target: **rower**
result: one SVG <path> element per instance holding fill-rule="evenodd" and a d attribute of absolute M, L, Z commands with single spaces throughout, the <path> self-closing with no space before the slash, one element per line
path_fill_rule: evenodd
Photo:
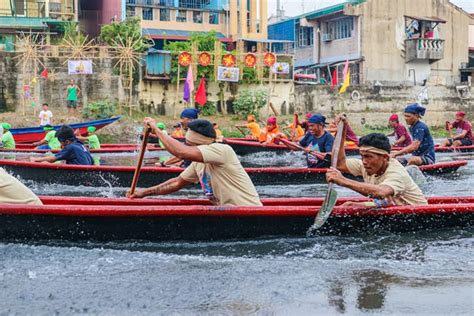
<path fill-rule="evenodd" d="M 452 147 L 468 146 L 473 145 L 474 139 L 472 132 L 472 124 L 465 119 L 466 112 L 460 111 L 455 113 L 455 121 L 451 123 L 452 122 L 447 121 L 447 129 L 451 132 L 452 128 L 456 129 L 456 135 L 451 137 L 444 141 L 441 147 L 447 147 L 454 146 Z"/>
<path fill-rule="evenodd" d="M 80 135 L 80 133 L 78 129 L 77 131 L 76 138 L 82 142 L 87 143 L 90 150 L 96 150 L 101 148 L 101 145 L 98 137 L 95 133 L 96 129 L 97 128 L 93 126 L 89 126 L 88 128 L 87 126 L 87 136 L 84 137 Z"/>
<path fill-rule="evenodd" d="M 392 144 L 392 146 L 399 147 L 405 147 L 409 146 L 412 142 L 412 140 L 405 126 L 399 122 L 399 118 L 397 114 L 392 114 L 389 118 L 389 125 L 393 128 L 393 132 L 386 136 L 394 136 L 396 137 L 396 141 Z"/>
<path fill-rule="evenodd" d="M 421 122 L 420 119 L 425 113 L 426 109 L 415 102 L 414 104 L 410 104 L 405 108 L 404 113 L 405 120 L 410 127 L 409 128 L 413 140 L 412 144 L 400 150 L 401 151 L 392 152 L 391 157 L 393 158 L 412 153 L 411 157 L 407 159 L 402 159 L 402 163 L 408 163 L 408 165 L 427 165 L 435 163 L 435 157 L 434 142 L 428 127 L 425 123 Z"/>
<path fill-rule="evenodd" d="M 346 187 L 363 195 L 373 198 L 373 202 L 363 203 L 350 202 L 346 205 L 359 206 L 372 206 L 383 207 L 393 205 L 426 205 L 427 201 L 419 187 L 414 182 L 404 167 L 396 159 L 390 158 L 390 152 L 391 148 L 389 140 L 384 134 L 376 133 L 372 133 L 361 138 L 359 143 L 361 156 L 362 160 L 356 159 L 346 159 L 343 142 L 341 142 L 337 165 L 337 169 L 332 167 L 327 171 L 326 178 L 328 182 L 333 182 L 341 186 Z M 364 182 L 349 179 L 343 176 L 342 173 L 349 173 L 355 176 L 363 176 Z M 344 124 L 343 132 L 345 137 L 347 124 Z M 345 118 L 340 118 L 345 122 Z"/>
<path fill-rule="evenodd" d="M 2 141 L 4 150 L 5 149 L 15 149 L 16 147 L 15 141 L 11 132 L 10 133 L 11 125 L 8 123 L 4 122 L 3 124 L 2 122 L 3 133 L 1 141 Z"/>
<path fill-rule="evenodd" d="M 279 137 L 283 137 L 286 138 L 286 136 L 282 135 L 280 132 L 277 122 L 277 118 L 275 117 L 269 117 L 267 120 L 267 124 L 265 128 L 262 131 L 259 138 L 259 141 L 264 144 L 271 144 L 277 142 Z"/>
<path fill-rule="evenodd" d="M 285 130 L 289 129 L 293 131 L 294 129 L 295 133 L 295 140 L 300 140 L 304 137 L 306 133 L 302 126 L 299 123 L 297 119 L 295 121 L 290 124 L 282 128 Z M 292 136 L 293 138 L 293 135 Z"/>
<path fill-rule="evenodd" d="M 62 149 L 58 154 L 57 152 L 54 156 L 50 156 L 38 158 L 31 158 L 31 161 L 36 162 L 46 162 L 53 163 L 60 160 L 65 160 L 66 164 L 83 165 L 93 165 L 93 159 L 87 148 L 76 137 L 72 128 L 68 126 L 64 125 L 57 131 L 56 136 L 61 144 Z"/>
<path fill-rule="evenodd" d="M 216 124 L 218 123 L 212 123 L 214 129 L 216 133 L 216 140 L 220 142 L 224 141 L 223 140 L 223 134 L 221 130 L 220 130 L 218 125 Z"/>
<path fill-rule="evenodd" d="M 346 129 L 347 127 L 346 134 L 346 135 L 344 143 L 345 146 L 350 147 L 358 146 L 359 145 L 359 141 L 357 136 L 351 127 L 349 122 L 346 120 L 347 124 Z M 336 122 L 335 121 L 331 123 L 327 129 L 334 137 L 336 136 L 337 128 Z M 342 113 L 341 115 L 343 116 L 346 114 Z"/>
<path fill-rule="evenodd" d="M 307 112 L 305 116 L 305 120 L 301 122 L 301 126 L 304 130 L 305 135 L 309 130 L 309 126 L 308 121 L 312 116 L 313 114 L 311 112 Z"/>
<path fill-rule="evenodd" d="M 259 139 L 261 134 L 261 130 L 259 125 L 256 121 L 256 119 L 255 115 L 251 114 L 250 113 L 247 117 L 247 124 L 243 125 L 236 125 L 236 127 L 241 128 L 248 128 L 250 131 L 251 135 L 248 135 L 248 138 L 252 139 L 257 140 Z"/>
<path fill-rule="evenodd" d="M 309 130 L 303 138 L 297 143 L 301 146 L 305 148 L 304 150 L 306 154 L 307 164 L 309 168 L 328 168 L 331 164 L 331 154 L 334 138 L 330 133 L 325 130 L 326 122 L 326 118 L 322 115 L 314 113 L 308 121 Z M 298 150 L 299 148 L 293 146 L 289 143 L 285 142 L 290 149 Z"/>
<path fill-rule="evenodd" d="M 158 122 L 157 124 L 156 122 L 156 127 L 162 131 L 164 133 L 168 135 L 168 133 L 166 129 L 166 125 L 162 122 Z M 155 143 L 158 142 L 160 148 L 164 148 L 164 146 L 161 141 L 160 142 L 156 134 L 150 133 L 149 138 L 149 139 L 152 138 L 156 140 Z"/>
<path fill-rule="evenodd" d="M 145 122 L 160 139 L 170 153 L 179 158 L 192 161 L 190 165 L 177 177 L 156 186 L 146 189 L 136 191 L 132 196 L 128 191 L 127 196 L 134 198 L 141 198 L 152 195 L 163 195 L 175 192 L 192 183 L 200 183 L 205 194 L 214 205 L 257 206 L 262 205 L 253 183 L 241 164 L 232 148 L 228 145 L 215 142 L 216 134 L 211 123 L 206 120 L 195 120 L 189 123 L 186 135 L 186 145 L 165 134 L 156 128 L 154 118 L 145 118 Z"/>
<path fill-rule="evenodd" d="M 184 137 L 183 131 L 181 127 L 181 123 L 178 123 L 173 126 L 174 129 L 171 135 L 172 137 L 176 138 L 180 138 Z"/>
<path fill-rule="evenodd" d="M 0 168 L 0 203 L 17 204 L 23 204 L 42 205 L 41 201 L 33 192 L 17 179 L 9 174 L 2 168 Z"/>
<path fill-rule="evenodd" d="M 59 141 L 56 136 L 56 132 L 52 126 L 48 124 L 42 127 L 45 132 L 47 132 L 45 136 L 42 140 L 38 142 L 34 142 L 32 145 L 36 147 L 36 149 L 43 150 L 57 150 L 61 149 L 61 145 Z"/>

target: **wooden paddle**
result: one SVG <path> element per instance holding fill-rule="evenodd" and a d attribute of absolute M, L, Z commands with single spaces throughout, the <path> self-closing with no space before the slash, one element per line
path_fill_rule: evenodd
<path fill-rule="evenodd" d="M 315 219 L 314 224 L 310 228 L 308 232 L 311 232 L 322 227 L 330 215 L 336 203 L 337 199 L 337 191 L 333 188 L 334 184 L 330 181 L 328 188 L 324 201 Z M 337 126 L 337 132 L 335 140 L 333 146 L 331 163 L 331 167 L 337 167 L 337 163 L 339 154 L 340 146 L 342 141 L 342 137 L 344 125 L 344 121 L 340 120 Z"/>
<path fill-rule="evenodd" d="M 304 151 L 305 149 L 304 147 L 298 144 L 296 144 L 286 139 L 282 138 L 280 138 L 280 141 L 284 144 L 291 149 L 291 147 L 297 148 L 299 150 Z M 309 154 L 319 159 L 320 159 L 317 155 L 317 154 L 313 152 L 309 152 L 308 154 Z"/>
<path fill-rule="evenodd" d="M 239 131 L 245 138 L 246 134 L 239 126 L 235 126 L 238 131 Z"/>
<path fill-rule="evenodd" d="M 134 195 L 135 191 L 137 185 L 141 170 L 143 162 L 149 135 L 151 133 L 151 129 L 150 127 L 146 127 L 143 137 L 142 143 L 137 163 L 132 182 L 130 191 L 130 195 Z"/>

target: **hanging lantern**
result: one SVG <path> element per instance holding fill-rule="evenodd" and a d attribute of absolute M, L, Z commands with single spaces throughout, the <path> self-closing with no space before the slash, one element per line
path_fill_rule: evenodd
<path fill-rule="evenodd" d="M 264 56 L 264 64 L 269 67 L 272 67 L 276 62 L 276 58 L 275 54 L 271 53 L 266 53 Z"/>
<path fill-rule="evenodd" d="M 201 52 L 199 56 L 199 64 L 202 66 L 206 66 L 210 65 L 211 61 L 211 56 L 210 54 L 206 52 Z"/>
<path fill-rule="evenodd" d="M 222 64 L 226 67 L 233 67 L 236 63 L 236 57 L 234 55 L 230 54 L 227 54 L 223 56 Z"/>
<path fill-rule="evenodd" d="M 180 65 L 185 67 L 190 65 L 192 60 L 192 57 L 190 53 L 186 52 L 181 52 L 178 56 L 178 62 Z"/>
<path fill-rule="evenodd" d="M 244 61 L 244 63 L 246 67 L 254 67 L 256 64 L 257 59 L 255 55 L 256 54 L 249 53 L 245 56 Z"/>

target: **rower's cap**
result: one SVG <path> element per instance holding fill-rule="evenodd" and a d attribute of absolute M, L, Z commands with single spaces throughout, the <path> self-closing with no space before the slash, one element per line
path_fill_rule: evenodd
<path fill-rule="evenodd" d="M 49 131 L 54 130 L 53 126 L 49 125 L 51 124 L 46 124 L 48 125 L 43 126 L 43 130 L 45 131 Z"/>
<path fill-rule="evenodd" d="M 309 118 L 308 123 L 317 124 L 327 125 L 328 123 L 326 121 L 326 117 L 320 114 L 315 114 L 310 117 L 312 118 Z"/>
<path fill-rule="evenodd" d="M 156 124 L 157 128 L 158 128 L 162 130 L 166 129 L 166 125 L 162 122 L 159 122 Z"/>
<path fill-rule="evenodd" d="M 463 111 L 459 111 L 454 115 L 461 117 L 465 117 L 466 113 Z"/>
<path fill-rule="evenodd" d="M 389 117 L 389 121 L 399 121 L 399 118 L 397 114 L 393 114 Z"/>
<path fill-rule="evenodd" d="M 198 119 L 193 121 L 188 124 L 188 128 L 193 131 L 204 136 L 215 139 L 216 137 L 216 133 L 211 122 L 202 119 Z"/>
<path fill-rule="evenodd" d="M 267 124 L 270 125 L 276 125 L 277 123 L 277 118 L 272 116 L 273 117 L 269 117 L 267 120 Z"/>
<path fill-rule="evenodd" d="M 307 112 L 305 116 L 307 120 L 308 119 L 309 120 L 312 116 L 313 114 L 311 112 Z"/>
<path fill-rule="evenodd" d="M 87 132 L 92 133 L 96 131 L 97 130 L 96 127 L 92 126 L 90 126 L 87 128 Z"/>
<path fill-rule="evenodd" d="M 417 103 L 413 103 L 406 106 L 404 112 L 407 113 L 416 114 L 420 116 L 424 116 L 426 111 L 426 108 L 423 107 Z"/>
<path fill-rule="evenodd" d="M 1 125 L 3 129 L 11 129 L 11 125 L 9 123 L 3 122 Z"/>
<path fill-rule="evenodd" d="M 198 118 L 199 110 L 194 108 L 187 108 L 182 111 L 180 116 L 181 118 L 196 119 Z"/>

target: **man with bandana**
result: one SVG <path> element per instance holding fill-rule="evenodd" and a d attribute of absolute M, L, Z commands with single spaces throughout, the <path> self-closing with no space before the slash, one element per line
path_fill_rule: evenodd
<path fill-rule="evenodd" d="M 409 125 L 409 130 L 412 136 L 412 143 L 398 152 L 392 152 L 391 157 L 393 158 L 405 155 L 411 153 L 411 157 L 407 159 L 402 158 L 402 162 L 410 165 L 414 165 L 418 166 L 423 165 L 427 165 L 435 163 L 435 154 L 434 141 L 427 125 L 420 120 L 422 116 L 424 116 L 426 109 L 415 102 L 414 104 L 407 105 L 404 111 L 405 122 Z"/>
<path fill-rule="evenodd" d="M 357 159 L 346 159 L 343 141 L 341 144 L 336 168 L 331 167 L 326 174 L 326 178 L 328 182 L 333 182 L 341 186 L 346 187 L 363 195 L 374 199 L 370 202 L 348 202 L 347 205 L 372 207 L 370 206 L 383 207 L 394 205 L 426 205 L 427 201 L 422 192 L 412 179 L 405 168 L 396 159 L 390 158 L 390 154 L 391 146 L 388 138 L 383 134 L 377 133 L 373 133 L 362 137 L 359 141 L 361 160 Z M 349 173 L 355 176 L 363 176 L 364 182 L 349 179 L 343 176 L 342 173 Z M 343 140 L 346 132 L 346 123 L 343 132 Z M 345 117 L 339 118 L 345 122 Z"/>
<path fill-rule="evenodd" d="M 169 152 L 178 158 L 193 161 L 179 176 L 153 187 L 136 191 L 132 196 L 128 191 L 127 196 L 131 198 L 141 198 L 152 195 L 165 195 L 178 191 L 191 183 L 200 183 L 204 193 L 214 205 L 257 206 L 262 206 L 257 192 L 250 178 L 242 166 L 235 153 L 231 147 L 225 144 L 215 142 L 216 134 L 212 124 L 206 120 L 195 120 L 188 123 L 188 129 L 185 137 L 186 145 L 163 133 L 157 128 L 155 120 L 151 118 L 145 118 L 144 122 L 151 128 L 153 133 L 157 135 Z"/>
<path fill-rule="evenodd" d="M 447 129 L 450 130 L 455 129 L 456 134 L 450 138 L 444 141 L 441 147 L 448 147 L 452 146 L 456 147 L 463 146 L 469 146 L 473 144 L 474 138 L 472 132 L 472 124 L 467 120 L 465 118 L 466 112 L 460 111 L 455 114 L 455 122 L 447 122 Z"/>

